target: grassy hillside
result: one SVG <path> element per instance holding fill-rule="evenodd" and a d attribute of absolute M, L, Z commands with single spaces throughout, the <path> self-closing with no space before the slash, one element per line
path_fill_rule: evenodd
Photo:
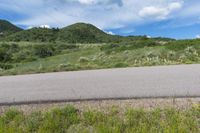
<path fill-rule="evenodd" d="M 77 44 L 59 43 L 33 43 L 29 42 L 9 43 L 0 43 L 0 75 L 16 74 L 37 73 L 45 72 L 66 71 L 83 70 L 90 69 L 113 68 L 126 67 L 149 66 L 161 65 L 184 64 L 189 64 L 200 63 L 200 40 L 190 40 L 172 41 L 166 42 L 149 39 L 150 40 L 140 40 L 134 43 L 130 44 L 116 44 L 112 43 L 108 44 L 83 44 L 75 45 Z"/>
<path fill-rule="evenodd" d="M 139 40 L 143 40 L 148 39 L 147 36 L 131 36 L 125 37 L 117 35 L 112 35 L 108 34 L 94 26 L 94 25 L 83 23 L 78 23 L 65 27 L 61 29 L 55 28 L 50 29 L 44 28 L 34 28 L 26 30 L 23 30 L 14 25 L 9 22 L 4 20 L 0 20 L 0 41 L 6 41 L 19 42 L 23 41 L 34 42 L 55 42 L 76 43 L 124 43 L 128 44 L 136 42 Z M 171 41 L 174 39 L 164 38 L 155 38 L 152 40 L 163 41 Z"/>
<path fill-rule="evenodd" d="M 33 28 L 31 29 L 25 30 L 18 32 L 14 34 L 8 35 L 10 36 L 5 37 L 4 41 L 10 41 L 17 42 L 21 41 L 36 42 L 52 42 L 56 41 L 58 32 L 59 32 L 59 29 L 55 29 L 39 28 Z"/>
<path fill-rule="evenodd" d="M 75 43 L 92 43 L 103 42 L 108 41 L 106 40 L 112 36 L 110 35 L 109 35 L 92 25 L 90 24 L 81 23 L 78 23 L 71 25 L 60 30 L 57 40 L 59 41 Z"/>
<path fill-rule="evenodd" d="M 5 20 L 0 20 L 0 37 L 2 37 L 18 32 L 20 31 L 23 30 L 18 27 Z"/>
<path fill-rule="evenodd" d="M 7 21 L 2 20 L 0 23 L 1 38 L 0 41 L 7 41 L 18 42 L 22 41 L 35 42 L 56 42 L 77 43 L 131 43 L 135 42 L 139 40 L 142 40 L 149 39 L 145 36 L 131 36 L 125 37 L 116 35 L 112 35 L 108 34 L 94 26 L 94 25 L 83 23 L 78 23 L 65 27 L 61 29 L 55 28 L 50 29 L 44 28 L 34 28 L 22 31 L 21 29 L 15 26 Z M 169 41 L 172 39 L 164 38 L 154 38 L 156 40 L 165 41 Z"/>
<path fill-rule="evenodd" d="M 94 26 L 90 24 L 81 23 L 78 23 L 71 25 L 61 29 L 55 29 L 39 28 L 35 28 L 18 32 L 5 37 L 4 40 L 5 41 L 12 41 L 17 42 L 21 41 L 38 42 L 58 42 L 77 43 L 93 43 L 118 42 L 123 41 L 121 40 L 125 37 L 115 36 L 113 36 L 106 33 L 102 31 Z M 130 39 L 126 38 L 129 40 L 132 40 Z"/>
<path fill-rule="evenodd" d="M 93 69 L 110 68 L 125 67 L 146 66 L 159 65 L 182 64 L 200 63 L 200 39 L 186 40 L 176 40 L 168 38 L 149 38 L 145 36 L 130 36 L 126 37 L 114 35 L 110 35 L 90 24 L 81 23 L 77 23 L 61 29 L 34 28 L 32 29 L 20 31 L 21 29 L 9 28 L 16 32 L 8 36 L 4 37 L 2 43 L 0 40 L 0 75 L 17 74 L 33 73 L 78 70 Z"/>
<path fill-rule="evenodd" d="M 95 43 L 108 42 L 108 40 L 112 38 L 112 36 L 105 33 L 94 26 L 90 24 L 81 23 L 77 23 L 72 25 L 71 25 L 61 29 L 55 29 L 39 28 L 35 28 L 18 32 L 9 36 L 5 37 L 4 41 L 12 41 L 17 42 L 21 41 L 38 42 L 55 42 L 55 41 L 59 42 L 78 43 Z"/>

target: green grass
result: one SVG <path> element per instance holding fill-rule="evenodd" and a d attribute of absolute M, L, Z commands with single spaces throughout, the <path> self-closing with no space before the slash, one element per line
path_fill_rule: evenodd
<path fill-rule="evenodd" d="M 22 133 L 26 132 L 41 133 L 78 133 L 86 133 L 90 132 L 95 133 L 154 133 L 196 133 L 200 132 L 200 105 L 187 110 L 183 110 L 172 108 L 159 109 L 159 108 L 151 110 L 139 109 L 127 109 L 123 114 L 116 108 L 111 108 L 106 112 L 101 112 L 93 110 L 89 110 L 81 111 L 77 109 L 72 106 L 66 106 L 68 107 L 54 109 L 50 111 L 46 112 L 36 112 L 26 115 L 21 112 L 14 110 L 10 110 L 0 116 L 0 133 Z"/>
<path fill-rule="evenodd" d="M 91 69 L 114 68 L 129 67 L 150 66 L 163 65 L 186 64 L 196 64 L 200 63 L 200 40 L 187 40 L 183 41 L 177 41 L 169 42 L 163 45 L 158 42 L 152 42 L 154 41 L 146 42 L 142 42 L 140 41 L 135 44 L 83 44 L 71 45 L 63 43 L 54 44 L 42 43 L 31 43 L 21 42 L 17 43 L 20 50 L 16 53 L 12 54 L 12 50 L 10 50 L 12 55 L 7 62 L 0 64 L 0 69 L 2 65 L 2 69 L 0 71 L 0 75 L 14 75 L 19 74 L 38 73 L 51 72 L 66 71 L 87 70 Z M 42 48 L 48 52 L 44 54 L 41 53 L 40 48 Z M 13 43 L 9 43 L 10 46 Z M 1 54 L 5 56 L 5 53 Z"/>

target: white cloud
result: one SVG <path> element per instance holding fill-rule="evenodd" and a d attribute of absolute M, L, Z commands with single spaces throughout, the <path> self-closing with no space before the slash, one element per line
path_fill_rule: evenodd
<path fill-rule="evenodd" d="M 96 0 L 79 0 L 80 3 L 85 4 L 93 4 L 97 2 Z"/>
<path fill-rule="evenodd" d="M 182 4 L 177 2 L 172 2 L 174 3 L 171 3 L 167 6 L 163 7 L 165 6 L 162 7 L 150 6 L 145 7 L 141 10 L 139 12 L 139 16 L 141 16 L 143 18 L 162 19 L 166 19 L 170 13 L 181 8 L 182 6 Z"/>
<path fill-rule="evenodd" d="M 200 35 L 196 35 L 196 38 L 199 39 L 200 39 Z"/>
<path fill-rule="evenodd" d="M 170 3 L 168 8 L 170 12 L 171 11 L 172 11 L 180 9 L 182 6 L 182 1 L 181 3 L 179 2 L 172 2 L 174 3 Z"/>
<path fill-rule="evenodd" d="M 28 26 L 27 29 L 31 29 L 35 27 L 42 28 L 50 29 L 52 27 L 48 25 L 41 25 L 39 26 Z"/>
<path fill-rule="evenodd" d="M 165 19 L 166 17 L 169 13 L 167 9 L 163 8 L 156 7 L 150 6 L 149 7 L 145 7 L 139 12 L 139 16 L 143 17 L 144 18 L 151 18 L 154 19 L 152 18 L 161 19 Z"/>
<path fill-rule="evenodd" d="M 33 27 L 34 26 L 29 26 L 25 29 L 32 29 Z"/>
<path fill-rule="evenodd" d="M 148 38 L 153 38 L 149 35 L 145 36 Z"/>
<path fill-rule="evenodd" d="M 10 12 L 14 12 L 16 14 L 24 16 L 15 20 L 15 24 L 23 25 L 27 26 L 33 26 L 33 27 L 41 25 L 46 24 L 52 27 L 63 27 L 76 22 L 82 22 L 91 23 L 103 29 L 114 29 L 123 28 L 129 25 L 133 26 L 129 29 L 129 28 L 124 29 L 127 30 L 134 29 L 134 26 L 136 26 L 155 21 L 166 19 L 179 18 L 180 12 L 184 12 L 182 8 L 186 6 L 187 2 L 183 3 L 184 0 L 145 0 L 141 1 L 135 0 L 55 0 L 28 0 L 30 1 L 24 0 L 14 0 L 10 1 L 0 0 L 0 9 L 6 10 Z M 191 6 L 195 6 L 192 3 Z M 199 8 L 195 10 L 196 12 Z M 200 1 L 199 6 L 200 8 Z"/>
<path fill-rule="evenodd" d="M 42 25 L 38 26 L 41 28 L 45 28 L 49 29 L 52 28 L 48 25 Z"/>
<path fill-rule="evenodd" d="M 107 34 L 114 35 L 116 34 L 111 31 L 103 31 L 107 33 Z"/>

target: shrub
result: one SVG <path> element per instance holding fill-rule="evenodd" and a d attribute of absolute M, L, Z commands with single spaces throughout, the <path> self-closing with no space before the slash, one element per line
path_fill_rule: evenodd
<path fill-rule="evenodd" d="M 14 62 L 20 62 L 25 60 L 26 61 L 34 61 L 35 59 L 33 56 L 33 55 L 32 51 L 26 49 L 22 49 L 22 50 L 18 52 L 13 54 L 12 59 Z"/>
<path fill-rule="evenodd" d="M 43 119 L 42 115 L 39 111 L 39 113 L 33 113 L 28 117 L 26 119 L 24 122 L 25 122 L 25 126 L 27 131 L 30 132 L 37 132 L 39 128 L 42 123 Z"/>
<path fill-rule="evenodd" d="M 126 63 L 117 63 L 113 66 L 116 68 L 128 67 L 128 64 Z"/>
<path fill-rule="evenodd" d="M 10 122 L 15 121 L 16 122 L 18 120 L 17 117 L 21 117 L 22 115 L 22 113 L 16 110 L 12 109 L 8 110 L 2 118 L 2 119 L 5 124 L 12 123 Z"/>
<path fill-rule="evenodd" d="M 10 69 L 13 68 L 13 65 L 6 63 L 0 63 L 0 68 L 4 70 Z"/>
<path fill-rule="evenodd" d="M 65 70 L 64 71 L 73 69 L 72 64 L 68 63 L 64 63 L 66 64 L 59 64 L 58 67 L 59 71 Z"/>
<path fill-rule="evenodd" d="M 42 45 L 35 45 L 34 47 L 34 51 L 35 55 L 40 57 L 41 58 L 50 57 L 48 56 L 53 56 L 55 53 L 55 48 L 51 45 L 44 45 L 40 44 Z"/>
<path fill-rule="evenodd" d="M 11 60 L 11 56 L 10 51 L 9 52 L 10 46 L 7 44 L 2 44 L 0 47 L 0 62 L 7 62 Z"/>
<path fill-rule="evenodd" d="M 78 45 L 70 44 L 57 44 L 56 48 L 57 50 L 61 50 L 61 51 L 65 49 L 75 49 L 80 47 Z"/>
<path fill-rule="evenodd" d="M 44 120 L 41 127 L 40 127 L 39 131 L 42 132 L 52 132 L 61 133 L 66 132 L 66 128 L 67 130 L 70 126 L 71 125 L 75 124 L 79 122 L 78 113 L 76 109 L 72 106 L 67 106 L 66 108 L 62 109 L 54 109 L 54 110 L 50 112 L 45 115 Z"/>
<path fill-rule="evenodd" d="M 79 60 L 80 63 L 84 63 L 89 62 L 89 58 L 85 57 L 80 57 Z"/>

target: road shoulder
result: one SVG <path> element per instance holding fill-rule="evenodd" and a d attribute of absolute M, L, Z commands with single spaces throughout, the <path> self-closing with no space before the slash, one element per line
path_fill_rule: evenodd
<path fill-rule="evenodd" d="M 181 109 L 186 109 L 190 108 L 194 106 L 200 106 L 200 98 L 158 98 L 154 99 L 139 99 L 119 100 L 108 100 L 90 101 L 70 102 L 57 103 L 39 104 L 22 105 L 8 106 L 0 106 L 0 115 L 8 110 L 13 108 L 23 112 L 27 114 L 29 114 L 33 112 L 40 111 L 44 112 L 50 110 L 54 108 L 60 108 L 64 107 L 68 105 L 72 105 L 78 109 L 83 111 L 88 109 L 92 110 L 105 111 L 113 107 L 115 107 L 119 109 L 123 112 L 124 109 L 124 111 L 128 108 L 138 108 L 149 109 L 149 110 L 157 108 L 166 108 L 171 107 Z"/>

